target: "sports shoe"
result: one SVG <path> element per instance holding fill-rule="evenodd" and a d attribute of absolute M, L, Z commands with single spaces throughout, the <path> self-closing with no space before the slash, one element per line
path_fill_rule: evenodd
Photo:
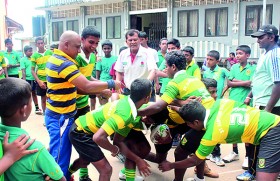
<path fill-rule="evenodd" d="M 223 158 L 223 160 L 225 163 L 229 163 L 233 161 L 239 160 L 239 155 L 232 151 L 230 154 Z"/>
<path fill-rule="evenodd" d="M 119 173 L 119 180 L 126 180 L 126 176 L 124 173 L 123 174 L 121 170 Z M 144 178 L 140 176 L 137 176 L 137 174 L 134 180 L 137 181 L 144 181 Z"/>
<path fill-rule="evenodd" d="M 35 114 L 39 115 L 43 115 L 43 113 L 41 109 L 37 108 L 35 110 Z"/>
<path fill-rule="evenodd" d="M 209 168 L 207 163 L 205 163 L 204 170 L 204 176 L 206 176 L 212 178 L 219 178 L 219 174 L 215 172 L 211 171 L 211 169 Z M 194 170 L 195 174 L 197 174 L 197 170 L 195 166 Z"/>
<path fill-rule="evenodd" d="M 81 177 L 80 176 L 79 181 L 93 181 L 88 177 L 90 176 L 86 176 L 85 177 Z"/>
<path fill-rule="evenodd" d="M 212 154 L 209 154 L 206 158 L 206 160 L 210 160 L 210 159 L 212 156 Z"/>
<path fill-rule="evenodd" d="M 225 166 L 225 164 L 223 160 L 218 156 L 216 157 L 212 156 L 210 159 L 210 161 L 215 163 L 216 165 L 221 167 Z"/>
<path fill-rule="evenodd" d="M 203 179 L 199 179 L 196 174 L 195 174 L 194 178 L 189 178 L 185 180 L 188 181 L 205 181 L 204 177 Z"/>
<path fill-rule="evenodd" d="M 242 169 L 247 170 L 248 168 L 248 157 L 245 157 L 245 158 L 242 165 Z"/>
<path fill-rule="evenodd" d="M 254 176 L 247 171 L 245 171 L 245 172 L 237 176 L 236 179 L 240 181 L 251 181 L 255 180 L 255 176 Z"/>

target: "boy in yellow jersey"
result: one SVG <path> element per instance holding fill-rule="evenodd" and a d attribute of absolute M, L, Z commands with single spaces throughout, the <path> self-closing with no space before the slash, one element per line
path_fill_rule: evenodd
<path fill-rule="evenodd" d="M 241 103 L 226 99 L 216 100 L 214 105 L 210 109 L 206 109 L 197 101 L 192 101 L 180 108 L 176 107 L 175 109 L 179 112 L 180 116 L 186 121 L 187 125 L 198 132 L 204 132 L 201 130 L 206 130 L 197 149 L 194 156 L 187 158 L 189 151 L 185 149 L 186 159 L 172 163 L 168 162 L 161 163 L 159 166 L 159 170 L 166 171 L 173 169 L 179 170 L 188 168 L 199 164 L 204 161 L 207 155 L 209 155 L 217 144 L 234 143 L 250 143 L 256 145 L 260 145 L 257 164 L 257 181 L 275 181 L 280 171 L 280 142 L 279 138 L 280 134 L 280 117 L 271 113 L 253 108 Z"/>
<path fill-rule="evenodd" d="M 167 84 L 165 91 L 159 100 L 156 101 L 156 103 L 152 104 L 146 108 L 138 110 L 138 116 L 150 116 L 157 123 L 165 123 L 169 126 L 172 138 L 177 134 L 182 134 L 188 131 L 189 127 L 185 124 L 183 119 L 178 115 L 178 113 L 170 109 L 166 109 L 167 106 L 172 103 L 175 99 L 184 100 L 188 99 L 191 96 L 197 96 L 202 97 L 202 102 L 206 107 L 210 107 L 214 103 L 214 99 L 210 95 L 205 86 L 198 78 L 191 76 L 187 75 L 186 70 L 186 59 L 184 55 L 181 51 L 173 51 L 166 54 L 166 68 L 168 76 L 173 79 Z M 170 143 L 164 144 L 155 144 L 156 151 L 156 155 L 151 153 L 147 159 L 153 162 L 159 163 L 165 160 L 168 152 L 171 148 L 172 144 L 172 140 Z M 201 169 L 197 169 L 202 178 L 203 176 L 204 163 L 202 164 Z"/>
<path fill-rule="evenodd" d="M 32 74 L 36 81 L 37 82 L 36 87 L 36 94 L 41 97 L 41 104 L 43 112 L 43 114 L 45 113 L 46 105 L 46 96 L 47 88 L 46 73 L 45 68 L 46 70 L 46 65 L 48 58 L 54 53 L 50 50 L 46 50 L 45 47 L 44 39 L 41 37 L 39 37 L 35 39 L 35 43 L 37 47 L 38 51 L 32 54 Z"/>
<path fill-rule="evenodd" d="M 188 75 L 196 77 L 200 79 L 201 79 L 201 72 L 199 67 L 196 63 L 194 59 L 194 48 L 190 46 L 187 46 L 182 50 L 186 58 L 187 62 L 187 64 L 186 71 Z"/>
<path fill-rule="evenodd" d="M 80 72 L 77 67 L 77 63 L 75 59 L 80 52 L 81 48 L 81 38 L 75 31 L 66 31 L 61 35 L 58 49 L 54 49 L 54 54 L 49 58 L 46 65 L 47 83 L 47 99 L 45 117 L 46 126 L 50 136 L 50 152 L 58 163 L 67 179 L 70 180 L 70 174 L 68 171 L 70 160 L 72 146 L 68 137 L 68 133 L 71 126 L 74 121 L 74 117 L 76 113 L 76 104 L 77 88 L 79 93 L 88 94 L 94 94 L 99 93 L 104 90 L 114 88 L 118 90 L 121 86 L 121 82 L 110 80 L 106 82 L 90 81 L 82 74 Z"/>
<path fill-rule="evenodd" d="M 0 79 L 0 92 L 2 96 L 0 98 L 0 116 L 2 119 L 0 126 L 0 140 L 2 143 L 8 131 L 9 135 L 8 142 L 12 142 L 19 139 L 17 138 L 21 135 L 29 135 L 26 131 L 21 128 L 22 123 L 28 119 L 32 109 L 31 86 L 25 81 L 21 79 L 15 78 Z M 31 180 L 41 181 L 45 180 L 44 174 L 48 175 L 52 180 L 66 181 L 60 168 L 43 144 L 38 141 L 32 140 L 29 148 L 27 149 L 31 150 L 26 153 L 33 153 L 23 157 L 19 159 L 21 155 L 17 158 L 13 157 L 19 160 L 13 163 L 13 164 L 9 169 L 5 171 L 5 178 L 12 181 Z M 6 160 L 6 164 L 14 161 L 11 156 L 10 160 Z M 0 167 L 5 166 L 5 162 L 3 165 L 1 163 Z M 21 148 L 25 150 L 27 145 Z"/>
<path fill-rule="evenodd" d="M 125 169 L 126 181 L 135 181 L 135 170 L 137 165 L 141 174 L 147 176 L 151 173 L 147 162 L 143 160 L 150 151 L 150 146 L 143 133 L 134 129 L 142 129 L 142 123 L 140 119 L 136 119 L 138 109 L 144 104 L 148 103 L 151 95 L 152 85 L 150 81 L 146 79 L 137 79 L 132 82 L 130 92 L 130 96 L 125 96 L 121 99 L 113 102 L 110 102 L 101 107 L 78 118 L 70 129 L 69 137 L 73 145 L 79 154 L 79 158 L 76 159 L 69 170 L 73 172 L 86 165 L 92 163 L 99 173 L 99 180 L 108 181 L 110 180 L 112 172 L 112 168 L 102 151 L 101 147 L 111 152 L 111 155 L 115 157 L 121 152 L 126 156 Z M 115 132 L 114 144 L 110 143 L 107 137 L 114 133 Z"/>

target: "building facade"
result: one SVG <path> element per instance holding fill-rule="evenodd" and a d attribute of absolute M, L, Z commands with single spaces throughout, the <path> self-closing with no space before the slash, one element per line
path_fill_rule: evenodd
<path fill-rule="evenodd" d="M 217 50 L 221 53 L 221 57 L 227 57 L 231 51 L 235 52 L 235 48 L 239 45 L 244 44 L 249 45 L 252 49 L 251 58 L 255 59 L 258 58 L 261 52 L 255 39 L 251 38 L 250 34 L 256 31 L 262 24 L 263 2 L 259 0 L 105 0 L 45 0 L 45 6 L 37 8 L 46 11 L 46 34 L 49 44 L 57 43 L 61 34 L 67 30 L 73 30 L 80 34 L 84 26 L 91 25 L 97 26 L 101 33 L 101 40 L 110 39 L 114 45 L 113 53 L 117 55 L 119 48 L 125 44 L 125 33 L 128 29 L 133 28 L 144 31 L 148 34 L 151 47 L 157 48 L 160 39 L 164 37 L 170 38 L 172 37 L 180 39 L 182 48 L 187 45 L 192 45 L 195 49 L 195 56 L 198 60 L 202 60 L 206 56 L 207 52 L 213 49 Z M 280 7 L 280 0 L 267 0 L 266 4 L 266 23 L 270 23 L 279 28 L 280 22 L 277 13 L 277 7 Z M 98 51 L 101 52 L 101 46 Z"/>

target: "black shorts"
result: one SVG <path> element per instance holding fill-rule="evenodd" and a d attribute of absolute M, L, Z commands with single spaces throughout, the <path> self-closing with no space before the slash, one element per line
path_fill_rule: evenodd
<path fill-rule="evenodd" d="M 25 80 L 30 84 L 32 92 L 34 92 L 36 89 L 36 85 L 37 85 L 36 81 L 32 80 Z"/>
<path fill-rule="evenodd" d="M 182 124 L 180 125 L 179 125 L 173 128 L 170 128 L 170 132 L 173 139 L 174 138 L 176 134 L 181 134 L 181 135 L 185 133 L 190 130 L 190 126 L 189 128 L 186 124 Z M 155 144 L 155 148 L 157 153 L 162 153 L 162 154 L 166 153 L 171 149 L 172 145 L 172 140 L 170 143 L 166 144 Z"/>
<path fill-rule="evenodd" d="M 46 96 L 47 89 L 42 89 L 37 82 L 36 86 L 37 84 L 36 89 L 36 94 L 39 96 Z M 44 83 L 46 86 L 48 85 L 44 82 Z"/>
<path fill-rule="evenodd" d="M 181 148 L 189 153 L 195 153 L 198 148 L 200 144 L 201 140 L 205 133 L 205 131 L 198 131 L 191 129 L 184 135 L 180 142 L 180 146 Z"/>
<path fill-rule="evenodd" d="M 86 113 L 90 112 L 90 107 L 88 106 L 85 107 L 80 109 L 77 109 L 77 111 L 74 117 L 75 120 L 81 116 L 85 115 Z"/>
<path fill-rule="evenodd" d="M 13 75 L 8 75 L 9 77 L 18 78 L 19 78 L 19 75 L 17 74 Z"/>
<path fill-rule="evenodd" d="M 92 138 L 94 134 L 89 134 L 82 132 L 84 131 L 79 131 L 75 128 L 77 128 L 77 126 L 74 122 L 72 126 L 70 129 L 69 134 L 69 138 L 72 144 L 78 153 L 80 158 L 90 162 L 96 162 L 101 160 L 105 157 L 99 146 L 94 142 Z"/>
<path fill-rule="evenodd" d="M 166 108 L 161 111 L 155 114 L 149 116 L 155 123 L 156 124 L 162 124 L 166 122 L 167 121 L 168 123 L 172 121 L 173 122 L 171 118 L 169 116 L 169 112 L 167 108 Z"/>
<path fill-rule="evenodd" d="M 265 136 L 261 139 L 259 151 L 257 164 L 256 168 L 257 172 L 275 173 L 280 172 L 280 126 L 280 122 L 277 126 L 269 130 Z"/>

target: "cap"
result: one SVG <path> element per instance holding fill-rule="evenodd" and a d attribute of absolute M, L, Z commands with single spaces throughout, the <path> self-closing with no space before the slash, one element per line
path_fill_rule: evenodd
<path fill-rule="evenodd" d="M 262 36 L 266 34 L 273 34 L 277 36 L 278 36 L 278 30 L 274 25 L 268 24 L 269 25 L 264 25 L 260 28 L 259 29 L 258 31 L 252 34 L 251 33 L 251 37 L 255 38 L 258 37 Z"/>

